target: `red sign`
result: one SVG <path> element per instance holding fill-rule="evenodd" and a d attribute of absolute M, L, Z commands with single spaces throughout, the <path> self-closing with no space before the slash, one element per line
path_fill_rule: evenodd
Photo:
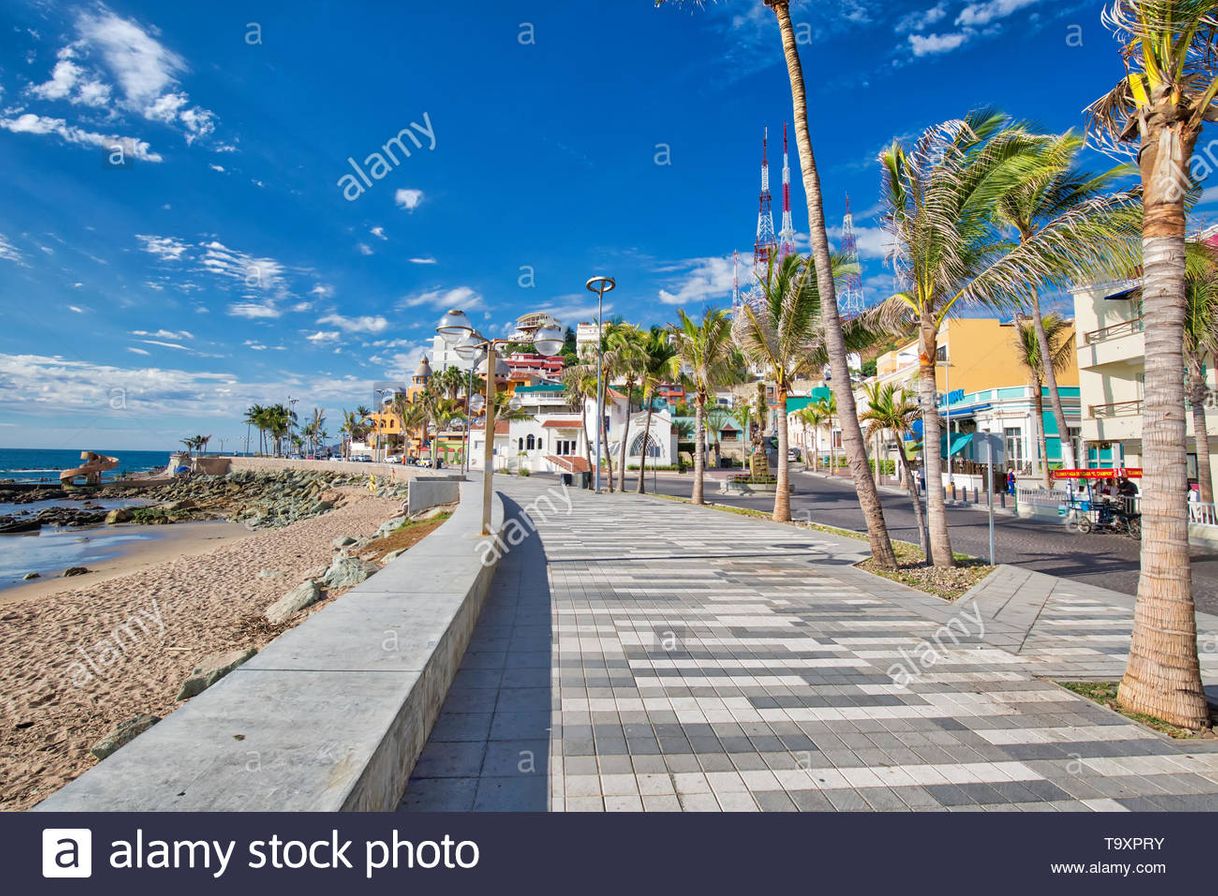
<path fill-rule="evenodd" d="M 1141 479 L 1143 472 L 1141 468 L 1118 468 L 1114 469 L 1059 469 L 1051 471 L 1052 478 L 1056 480 L 1078 479 L 1089 480 L 1098 480 L 1116 478 Z"/>

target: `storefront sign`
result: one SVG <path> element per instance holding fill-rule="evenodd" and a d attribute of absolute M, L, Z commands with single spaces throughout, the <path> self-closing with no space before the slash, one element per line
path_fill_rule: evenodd
<path fill-rule="evenodd" d="M 1115 469 L 1060 469 L 1051 471 L 1052 478 L 1056 480 L 1070 480 L 1074 479 L 1093 480 L 1099 480 L 1113 478 L 1119 478 L 1138 479 L 1142 478 L 1142 468 L 1117 468 Z"/>

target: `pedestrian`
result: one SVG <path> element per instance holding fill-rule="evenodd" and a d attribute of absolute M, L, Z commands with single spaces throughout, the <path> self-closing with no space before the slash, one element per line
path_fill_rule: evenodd
<path fill-rule="evenodd" d="M 1016 494 L 1016 476 L 1013 470 L 1009 470 L 1007 476 L 1007 493 L 1013 496 Z"/>

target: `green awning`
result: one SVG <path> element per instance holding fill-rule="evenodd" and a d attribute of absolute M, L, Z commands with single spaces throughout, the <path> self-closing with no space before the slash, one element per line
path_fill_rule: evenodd
<path fill-rule="evenodd" d="M 961 452 L 973 439 L 973 433 L 956 434 L 952 441 L 951 448 L 948 457 L 953 456 Z"/>

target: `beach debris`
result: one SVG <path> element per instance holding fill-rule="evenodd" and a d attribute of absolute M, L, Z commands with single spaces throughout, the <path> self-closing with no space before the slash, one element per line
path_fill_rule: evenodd
<path fill-rule="evenodd" d="M 31 571 L 26 573 L 23 577 L 24 580 L 29 580 L 41 578 L 41 574 L 35 571 Z"/>
<path fill-rule="evenodd" d="M 230 650 L 224 653 L 211 655 L 199 662 L 183 683 L 176 699 L 181 700 L 188 699 L 201 693 L 254 656 L 258 651 L 253 648 Z"/>
<path fill-rule="evenodd" d="M 117 508 L 109 511 L 106 515 L 104 522 L 108 525 L 110 525 L 132 521 L 132 510 L 129 508 Z"/>
<path fill-rule="evenodd" d="M 379 571 L 380 567 L 376 564 L 356 557 L 341 556 L 334 558 L 323 579 L 323 584 L 329 589 L 338 589 L 351 587 L 364 581 L 372 575 Z"/>
<path fill-rule="evenodd" d="M 274 624 L 281 624 L 301 610 L 317 602 L 323 594 L 315 581 L 309 580 L 300 584 L 285 594 L 278 600 L 266 608 L 264 615 L 268 621 Z"/>
<path fill-rule="evenodd" d="M 75 567 L 70 567 L 64 570 L 63 575 L 65 577 L 73 577 L 87 574 L 91 572 L 89 568 L 81 566 L 73 566 Z"/>
<path fill-rule="evenodd" d="M 105 758 L 160 721 L 160 717 L 153 715 L 141 713 L 122 723 L 91 747 L 89 752 L 100 760 Z"/>

